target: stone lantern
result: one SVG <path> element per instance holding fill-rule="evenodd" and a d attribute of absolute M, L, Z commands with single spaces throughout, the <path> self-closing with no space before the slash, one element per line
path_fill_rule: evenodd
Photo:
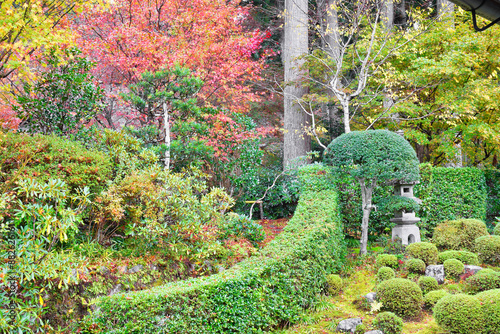
<path fill-rule="evenodd" d="M 415 216 L 415 212 L 405 212 L 402 210 L 395 212 L 395 217 L 389 220 L 397 224 L 392 230 L 392 241 L 399 237 L 402 241 L 402 245 L 408 245 L 412 243 L 421 241 L 420 232 L 419 228 L 415 224 L 421 219 Z M 416 183 L 399 183 L 394 186 L 394 195 L 410 198 L 420 204 L 421 200 L 417 198 L 413 195 L 413 188 Z"/>

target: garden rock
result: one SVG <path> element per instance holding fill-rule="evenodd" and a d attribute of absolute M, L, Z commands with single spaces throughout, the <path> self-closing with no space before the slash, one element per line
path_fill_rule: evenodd
<path fill-rule="evenodd" d="M 444 283 L 445 274 L 444 271 L 444 266 L 442 265 L 428 265 L 425 271 L 425 276 L 433 277 L 437 280 L 438 284 L 440 284 Z"/>
<path fill-rule="evenodd" d="M 369 304 L 370 302 L 370 304 L 376 301 L 376 294 L 375 292 L 371 292 L 364 296 L 364 297 Z"/>
<path fill-rule="evenodd" d="M 464 272 L 467 273 L 475 274 L 484 268 L 481 268 L 483 267 L 472 265 L 465 265 L 464 268 Z"/>
<path fill-rule="evenodd" d="M 117 284 L 110 292 L 108 296 L 112 296 L 113 295 L 120 292 L 122 289 L 122 284 Z"/>
<path fill-rule="evenodd" d="M 374 330 L 370 331 L 365 333 L 366 334 L 384 334 L 382 331 L 378 330 Z"/>
<path fill-rule="evenodd" d="M 140 271 L 141 269 L 142 271 L 143 266 L 141 265 L 136 265 L 134 266 L 128 270 L 128 273 L 135 273 Z"/>
<path fill-rule="evenodd" d="M 337 332 L 355 333 L 356 327 L 361 324 L 362 324 L 362 319 L 360 318 L 351 318 L 344 320 L 340 321 L 340 322 L 337 327 Z"/>

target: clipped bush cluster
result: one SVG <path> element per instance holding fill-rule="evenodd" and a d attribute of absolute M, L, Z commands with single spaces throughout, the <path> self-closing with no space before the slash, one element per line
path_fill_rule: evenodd
<path fill-rule="evenodd" d="M 410 259 L 406 261 L 406 266 L 409 272 L 412 273 L 420 274 L 425 272 L 426 267 L 425 262 L 420 259 Z"/>
<path fill-rule="evenodd" d="M 436 247 L 433 243 L 425 242 L 416 242 L 418 243 L 413 243 L 409 245 L 406 249 L 407 254 L 411 257 L 422 260 L 427 265 L 432 265 L 437 263 L 438 251 Z"/>
<path fill-rule="evenodd" d="M 434 307 L 437 302 L 442 298 L 448 295 L 451 295 L 445 290 L 440 289 L 438 290 L 429 291 L 424 297 L 424 304 L 427 308 L 431 308 Z"/>
<path fill-rule="evenodd" d="M 342 279 L 339 275 L 335 274 L 331 274 L 326 276 L 328 287 L 328 291 L 330 295 L 337 295 L 342 289 L 343 283 Z"/>
<path fill-rule="evenodd" d="M 454 220 L 446 221 L 437 225 L 434 231 L 432 241 L 439 249 L 458 250 L 466 249 L 473 252 L 475 248 L 474 242 L 476 238 L 489 235 L 486 225 L 483 221 L 476 219 L 460 219 Z"/>
<path fill-rule="evenodd" d="M 446 220 L 451 220 L 465 218 L 475 218 L 486 219 L 487 192 L 484 173 L 483 170 L 476 168 L 458 168 L 434 167 L 429 164 L 420 164 L 420 171 L 421 181 L 415 188 L 415 195 L 422 200 L 421 209 L 417 214 L 422 220 L 425 227 L 430 230 L 434 228 L 436 223 L 442 222 Z"/>
<path fill-rule="evenodd" d="M 91 193 L 97 193 L 104 189 L 107 180 L 111 175 L 111 160 L 103 153 L 86 149 L 79 143 L 52 135 L 42 135 L 38 134 L 32 135 L 8 132 L 0 142 L 0 181 L 5 183 L 17 175 L 23 178 L 32 178 L 41 183 L 45 183 L 50 179 L 59 179 L 65 182 L 66 187 L 74 194 L 78 188 L 88 187 Z"/>
<path fill-rule="evenodd" d="M 496 235 L 491 236 L 487 235 L 477 238 L 475 241 L 475 246 L 476 250 L 479 255 L 479 259 L 483 262 L 491 264 L 496 265 L 500 264 L 500 236 Z"/>
<path fill-rule="evenodd" d="M 447 250 L 449 251 L 440 252 L 438 255 L 438 263 L 445 263 L 443 262 L 449 259 L 455 259 L 459 260 L 465 264 L 470 265 L 477 265 L 479 264 L 479 260 L 477 254 L 467 251 L 463 250 L 461 251 L 451 250 Z"/>
<path fill-rule="evenodd" d="M 376 277 L 377 275 L 377 281 L 380 282 L 391 279 L 395 278 L 395 273 L 393 269 L 389 267 L 380 267 L 378 271 Z"/>
<path fill-rule="evenodd" d="M 454 259 L 449 259 L 445 261 L 444 260 L 443 266 L 444 264 L 444 270 L 447 277 L 457 278 L 459 275 L 463 273 L 464 269 L 464 265 L 461 261 Z"/>
<path fill-rule="evenodd" d="M 379 254 L 376 259 L 376 265 L 379 267 L 390 267 L 395 269 L 398 268 L 398 260 L 396 256 L 391 254 Z"/>
<path fill-rule="evenodd" d="M 437 280 L 433 277 L 425 276 L 419 277 L 418 282 L 417 282 L 423 293 L 425 295 L 431 291 L 439 289 L 438 288 L 438 284 Z"/>
<path fill-rule="evenodd" d="M 474 275 L 467 278 L 465 287 L 467 291 L 473 293 L 477 293 L 483 291 L 500 288 L 500 273 L 495 271 L 491 269 L 483 269 Z"/>
<path fill-rule="evenodd" d="M 484 316 L 484 333 L 495 334 L 500 334 L 500 289 L 495 289 L 493 290 L 485 291 L 478 294 L 476 296 L 481 304 Z"/>
<path fill-rule="evenodd" d="M 403 320 L 395 314 L 391 312 L 382 312 L 377 315 L 373 321 L 374 327 L 381 331 L 385 334 L 401 334 L 403 329 Z"/>
<path fill-rule="evenodd" d="M 474 334 L 481 333 L 483 326 L 483 321 L 484 317 L 480 302 L 476 297 L 464 294 L 457 294 L 443 297 L 438 301 L 433 310 L 435 319 L 438 324 L 445 329 L 453 333 L 468 334 Z"/>
<path fill-rule="evenodd" d="M 173 283 L 147 290 L 98 298 L 95 304 L 99 309 L 85 320 L 84 326 L 98 328 L 105 332 L 142 334 L 163 332 L 182 333 L 212 333 L 237 332 L 244 328 L 247 333 L 260 332 L 286 322 L 297 322 L 303 310 L 317 303 L 318 294 L 325 288 L 327 275 L 341 268 L 345 252 L 337 201 L 337 193 L 333 190 L 324 190 L 316 191 L 317 187 L 304 190 L 294 215 L 283 232 L 256 255 L 216 275 Z M 318 178 L 327 178 L 326 173 L 316 173 Z"/>
<path fill-rule="evenodd" d="M 405 279 L 399 278 L 392 279 L 381 282 L 377 287 L 377 297 L 378 299 L 386 310 L 391 311 L 401 316 L 415 316 L 420 313 L 423 302 L 422 290 L 420 288 L 415 282 Z"/>

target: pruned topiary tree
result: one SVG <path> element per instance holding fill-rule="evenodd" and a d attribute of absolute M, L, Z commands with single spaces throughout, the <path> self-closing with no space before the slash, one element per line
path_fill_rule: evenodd
<path fill-rule="evenodd" d="M 367 250 L 369 215 L 374 206 L 372 204 L 372 196 L 375 186 L 383 184 L 392 184 L 398 182 L 413 182 L 419 179 L 418 159 L 414 150 L 409 143 L 402 136 L 387 130 L 372 130 L 370 131 L 354 131 L 341 135 L 330 143 L 324 157 L 325 163 L 333 166 L 336 171 L 347 173 L 358 180 L 361 188 L 363 217 L 362 218 L 362 232 L 360 250 L 360 254 L 366 254 Z"/>

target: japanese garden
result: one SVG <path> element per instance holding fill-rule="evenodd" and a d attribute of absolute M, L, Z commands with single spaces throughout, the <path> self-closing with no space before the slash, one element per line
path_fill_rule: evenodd
<path fill-rule="evenodd" d="M 150 333 L 207 333 L 500 334 L 500 24 L 500 4 L 492 0 L 150 0 L 0 0 L 0 333 L 32 333 L 143 334 Z"/>

